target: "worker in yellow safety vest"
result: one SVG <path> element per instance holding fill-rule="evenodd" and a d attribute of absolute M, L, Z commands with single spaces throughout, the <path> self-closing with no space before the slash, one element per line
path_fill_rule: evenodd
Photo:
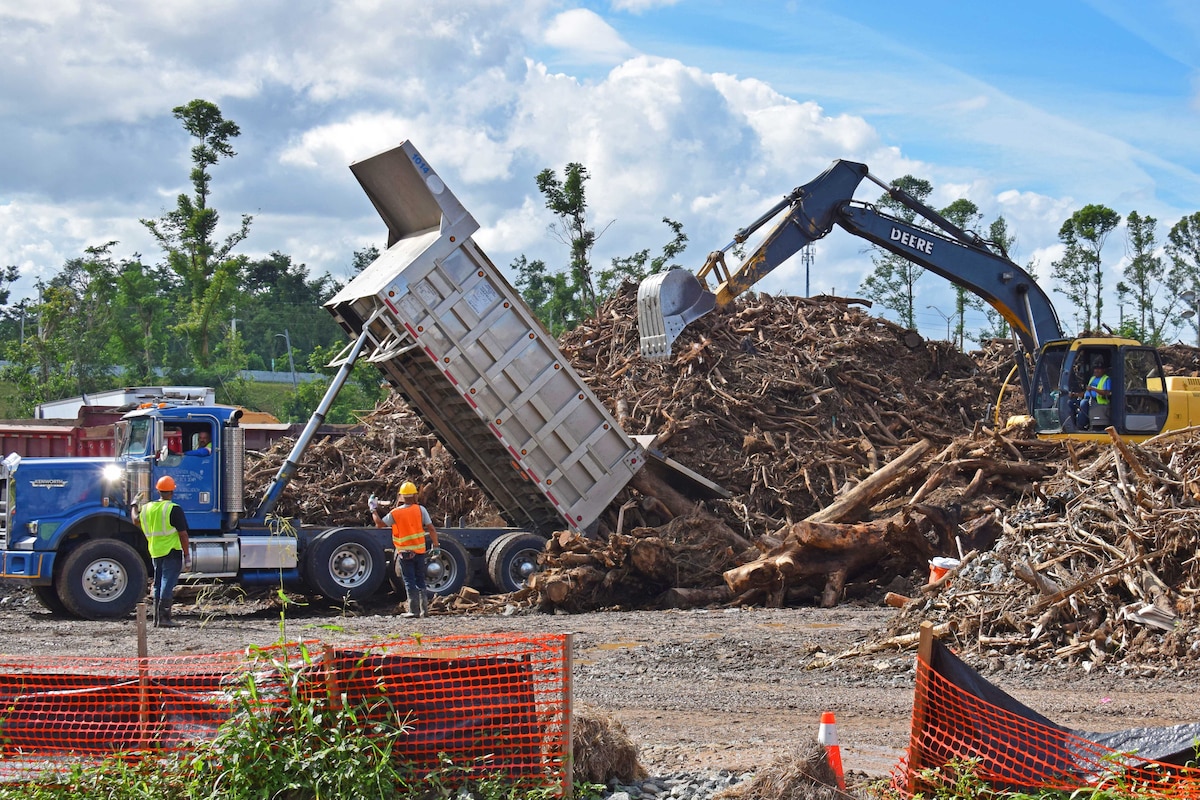
<path fill-rule="evenodd" d="M 148 549 L 153 565 L 154 627 L 179 627 L 171 616 L 174 590 L 182 572 L 191 570 L 191 564 L 186 517 L 182 508 L 171 501 L 177 484 L 170 476 L 163 476 L 155 483 L 161 499 L 140 505 L 135 501 L 131 516 L 134 523 L 138 525 L 146 536 Z"/>
<path fill-rule="evenodd" d="M 403 617 L 425 617 L 428 612 L 428 596 L 425 578 L 427 557 L 426 546 L 426 533 L 432 545 L 431 555 L 439 548 L 437 531 L 427 510 L 417 502 L 418 488 L 411 482 L 404 482 L 399 490 L 398 497 L 400 504 L 381 517 L 377 500 L 372 494 L 367 501 L 375 527 L 390 527 L 395 554 L 394 561 L 396 575 L 403 579 L 406 595 L 407 607 Z"/>

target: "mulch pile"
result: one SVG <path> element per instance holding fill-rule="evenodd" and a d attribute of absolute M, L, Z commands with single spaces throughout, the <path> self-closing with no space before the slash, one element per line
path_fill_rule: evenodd
<path fill-rule="evenodd" d="M 629 434 L 656 434 L 656 448 L 730 490 L 731 499 L 697 503 L 696 513 L 669 519 L 660 505 L 628 488 L 611 504 L 598 537 L 586 538 L 564 531 L 551 539 L 533 588 L 494 600 L 463 600 L 459 607 L 500 608 L 517 604 L 564 611 L 709 604 L 818 601 L 825 584 L 810 579 L 783 592 L 731 594 L 723 573 L 779 549 L 787 533 L 912 448 L 928 441 L 929 451 L 844 522 L 888 523 L 918 514 L 927 548 L 905 543 L 848 577 L 839 598 L 881 602 L 885 593 L 910 596 L 901 625 L 909 631 L 918 619 L 930 619 L 958 637 L 960 649 L 1093 664 L 1116 658 L 1192 659 L 1194 597 L 1200 593 L 1200 567 L 1189 537 L 1200 513 L 1200 487 L 1194 483 L 1200 444 L 1188 434 L 1145 445 L 1067 445 L 1037 440 L 1029 429 L 1002 429 L 994 423 L 1022 410 L 1020 388 L 1012 382 L 1000 393 L 1011 368 L 1012 343 L 995 340 L 969 356 L 872 315 L 864 301 L 834 297 L 802 298 L 749 294 L 689 325 L 666 362 L 648 362 L 638 354 L 636 287 L 629 285 L 604 305 L 598 317 L 561 338 L 561 349 Z M 415 481 L 436 517 L 452 524 L 498 524 L 499 514 L 420 420 L 395 398 L 363 417 L 364 436 L 319 442 L 307 453 L 277 513 L 332 524 L 363 524 L 368 494 L 391 499 L 402 481 Z M 248 485 L 260 496 L 289 449 L 281 443 L 248 471 Z M 1197 374 L 1200 350 L 1178 344 L 1162 349 L 1170 374 Z M 925 587 L 929 555 L 968 556 L 946 583 Z"/>

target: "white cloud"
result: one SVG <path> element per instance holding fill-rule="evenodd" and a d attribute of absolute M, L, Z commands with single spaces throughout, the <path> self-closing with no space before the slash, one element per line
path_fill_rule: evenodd
<path fill-rule="evenodd" d="M 571 58 L 580 63 L 614 64 L 634 54 L 634 49 L 623 40 L 615 29 L 594 12 L 584 9 L 574 9 L 557 15 L 549 22 L 543 40 L 551 46 L 570 53 Z"/>
<path fill-rule="evenodd" d="M 636 14 L 639 14 L 652 9 L 673 6 L 677 4 L 680 0 L 613 0 L 611 4 L 612 9 L 616 11 L 624 11 Z"/>
<path fill-rule="evenodd" d="M 420 0 L 315 0 L 300 13 L 282 0 L 248 4 L 227 0 L 20 3 L 0 0 L 0 133 L 7 145 L 0 157 L 0 262 L 53 271 L 85 246 L 117 238 L 154 259 L 156 249 L 136 242 L 138 217 L 157 216 L 187 184 L 189 142 L 169 110 L 197 96 L 211 100 L 242 127 L 237 156 L 214 170 L 214 200 L 226 221 L 255 214 L 246 252 L 285 251 L 317 272 L 342 269 L 352 251 L 382 238 L 382 227 L 346 166 L 406 138 L 414 141 L 483 226 L 477 238 L 501 266 L 521 252 L 557 266 L 566 261 L 565 247 L 545 233 L 551 219 L 533 180 L 538 171 L 580 161 L 591 172 L 588 197 L 596 228 L 607 228 L 594 253 L 598 263 L 666 242 L 663 215 L 682 222 L 691 244 L 683 263 L 693 267 L 793 187 L 812 179 L 838 157 L 863 161 L 884 182 L 909 173 L 932 180 L 939 198 L 970 197 L 989 220 L 1003 213 L 1018 238 L 1019 262 L 1053 251 L 1058 227 L 1081 199 L 1168 217 L 1154 203 L 1167 185 L 1186 203 L 1197 179 L 1127 143 L 1110 128 L 1093 129 L 1057 110 L 932 63 L 934 56 L 864 37 L 860 24 L 844 40 L 872 45 L 831 59 L 818 43 L 792 53 L 697 46 L 679 58 L 662 57 L 674 40 L 662 30 L 648 36 L 636 15 L 669 16 L 670 0 L 612 0 L 612 18 L 556 0 L 469 0 L 439 5 Z M 838 231 L 818 243 L 813 289 L 853 294 L 870 264 L 862 241 Z M 787 264 L 756 288 L 797 293 L 804 283 L 799 264 Z M 738 11 L 783 34 L 797 20 L 749 7 Z M 858 199 L 875 200 L 880 189 L 864 183 Z M 1174 137 L 1184 143 L 1189 127 L 1180 124 Z M 1130 115 L 1126 128 L 1135 129 L 1145 117 Z"/>

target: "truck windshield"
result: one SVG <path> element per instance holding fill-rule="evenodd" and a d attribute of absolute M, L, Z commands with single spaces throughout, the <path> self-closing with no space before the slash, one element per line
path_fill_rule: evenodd
<path fill-rule="evenodd" d="M 117 445 L 118 455 L 133 456 L 142 456 L 147 455 L 150 441 L 151 421 L 149 418 L 140 418 L 117 423 Z"/>

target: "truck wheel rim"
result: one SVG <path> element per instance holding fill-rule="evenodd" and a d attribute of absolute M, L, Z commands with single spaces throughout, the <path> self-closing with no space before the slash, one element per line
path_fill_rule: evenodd
<path fill-rule="evenodd" d="M 540 551 L 528 550 L 522 550 L 515 554 L 509 563 L 509 575 L 515 585 L 519 587 L 524 587 L 530 576 L 538 571 L 537 558 Z"/>
<path fill-rule="evenodd" d="M 336 549 L 331 555 L 329 561 L 329 574 L 338 585 L 345 588 L 354 588 L 366 582 L 372 571 L 371 557 L 366 548 L 358 544 L 348 543 Z"/>
<path fill-rule="evenodd" d="M 82 588 L 84 593 L 89 599 L 99 602 L 110 602 L 122 595 L 128 584 L 128 576 L 122 564 L 110 559 L 99 559 L 89 564 L 84 571 L 82 577 Z"/>
<path fill-rule="evenodd" d="M 455 566 L 454 561 L 443 553 L 427 560 L 426 565 L 426 586 L 429 591 L 437 592 L 454 580 Z"/>

